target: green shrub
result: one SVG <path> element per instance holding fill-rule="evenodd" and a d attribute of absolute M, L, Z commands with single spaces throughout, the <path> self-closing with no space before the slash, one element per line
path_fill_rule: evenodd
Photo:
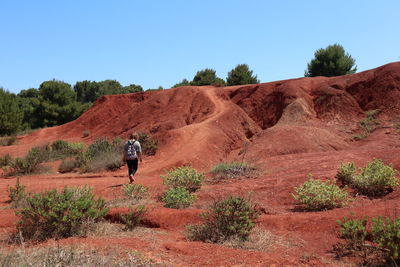
<path fill-rule="evenodd" d="M 372 242 L 372 248 L 377 246 L 381 248 L 380 250 L 388 261 L 396 261 L 400 260 L 400 216 L 392 220 L 389 218 L 383 218 L 380 216 L 376 218 L 372 218 L 372 224 L 369 231 L 367 227 L 367 217 L 361 220 L 355 219 L 348 220 L 344 217 L 343 221 L 337 221 L 341 228 L 341 237 L 347 241 L 351 249 L 365 249 L 365 241 L 367 240 Z M 371 247 L 371 243 L 369 243 L 367 247 Z"/>
<path fill-rule="evenodd" d="M 295 188 L 296 195 L 292 194 L 295 200 L 303 207 L 307 210 L 321 210 L 332 209 L 336 207 L 341 207 L 346 205 L 349 200 L 348 194 L 346 190 L 340 188 L 336 185 L 331 182 L 327 181 L 315 180 L 310 176 L 308 180 L 304 184 L 300 186 Z"/>
<path fill-rule="evenodd" d="M 148 193 L 148 189 L 144 186 L 140 184 L 127 184 L 123 186 L 124 195 L 131 199 L 138 200 L 143 199 Z"/>
<path fill-rule="evenodd" d="M 42 170 L 44 168 L 41 168 L 40 164 L 44 162 L 48 159 L 49 155 L 49 146 L 43 146 L 41 147 L 33 147 L 24 158 L 16 158 L 12 164 L 11 165 L 11 166 L 14 170 L 12 174 L 29 174 L 36 173 Z"/>
<path fill-rule="evenodd" d="M 146 156 L 150 156 L 155 155 L 158 147 L 157 141 L 155 140 L 149 135 L 147 133 L 139 132 L 138 135 L 138 141 L 140 142 L 142 150 L 142 154 Z"/>
<path fill-rule="evenodd" d="M 162 200 L 165 204 L 164 206 L 168 208 L 180 209 L 189 207 L 196 200 L 196 196 L 191 194 L 186 188 L 182 187 L 173 187 L 166 191 L 163 196 Z"/>
<path fill-rule="evenodd" d="M 0 146 L 10 146 L 16 143 L 17 137 L 14 135 L 10 136 L 4 137 L 0 137 Z"/>
<path fill-rule="evenodd" d="M 116 138 L 111 143 L 104 139 L 97 139 L 89 146 L 85 152 L 78 154 L 76 159 L 79 165 L 83 172 L 89 172 L 105 170 L 114 170 L 120 168 L 124 163 L 122 159 L 123 144 L 122 139 Z"/>
<path fill-rule="evenodd" d="M 99 198 L 95 199 L 91 189 L 87 187 L 74 189 L 66 187 L 59 193 L 55 190 L 51 190 L 40 194 L 36 194 L 26 198 L 27 206 L 20 211 L 16 213 L 20 219 L 17 226 L 17 230 L 25 240 L 44 240 L 50 238 L 62 238 L 82 234 L 83 225 L 89 222 L 94 222 L 100 220 L 107 214 L 108 210 L 105 206 L 106 204 L 104 200 Z"/>
<path fill-rule="evenodd" d="M 365 139 L 367 136 L 364 134 L 358 134 L 354 136 L 351 138 L 355 141 L 359 141 Z"/>
<path fill-rule="evenodd" d="M 394 260 L 400 259 L 400 217 L 395 218 L 393 221 L 388 218 L 383 219 L 380 215 L 378 218 L 373 218 L 372 235 L 373 242 L 384 248 L 389 250 L 390 256 Z"/>
<path fill-rule="evenodd" d="M 223 200 L 215 202 L 213 204 L 209 211 L 201 214 L 204 222 L 203 224 L 191 226 L 188 229 L 188 238 L 191 240 L 196 240 L 206 242 L 220 243 L 232 238 L 236 238 L 243 241 L 247 240 L 251 232 L 255 225 L 255 222 L 259 214 L 255 207 L 255 205 L 249 201 L 241 197 L 235 196 L 230 196 Z"/>
<path fill-rule="evenodd" d="M 358 248 L 363 244 L 366 239 L 368 235 L 368 232 L 366 227 L 367 225 L 367 218 L 361 219 L 348 219 L 344 216 L 343 221 L 338 220 L 337 223 L 339 224 L 340 228 L 341 237 L 347 240 L 348 243 L 351 248 Z"/>
<path fill-rule="evenodd" d="M 26 186 L 24 186 L 20 184 L 20 180 L 18 177 L 16 181 L 15 187 L 8 186 L 7 190 L 10 200 L 11 204 L 12 202 L 13 207 L 18 207 L 22 205 L 24 203 L 27 196 L 26 192 L 25 191 Z"/>
<path fill-rule="evenodd" d="M 126 225 L 126 230 L 132 230 L 136 227 L 140 225 L 147 211 L 146 207 L 143 205 L 139 205 L 134 207 L 130 207 L 128 213 L 126 214 L 120 214 L 119 217 L 122 222 Z"/>
<path fill-rule="evenodd" d="M 379 115 L 380 111 L 381 110 L 377 109 L 375 110 L 369 110 L 365 112 L 366 117 L 360 121 L 360 127 L 365 131 L 363 132 L 369 133 L 373 132 L 376 128 L 377 124 L 378 125 L 380 124 L 376 121 L 376 117 Z"/>
<path fill-rule="evenodd" d="M 64 173 L 71 172 L 77 168 L 79 167 L 79 162 L 75 159 L 64 159 L 60 164 L 58 169 L 60 173 Z"/>
<path fill-rule="evenodd" d="M 355 176 L 351 184 L 359 193 L 364 194 L 371 197 L 380 196 L 392 191 L 398 184 L 398 180 L 396 177 L 396 170 L 389 165 L 385 165 L 382 161 L 378 159 L 374 159 L 373 161 L 368 163 L 365 167 L 361 169 L 361 173 Z"/>
<path fill-rule="evenodd" d="M 51 159 L 55 160 L 58 159 L 63 159 L 70 156 L 74 156 L 81 152 L 85 150 L 85 144 L 79 142 L 77 143 L 69 143 L 63 140 L 55 140 L 51 145 Z"/>
<path fill-rule="evenodd" d="M 165 176 L 161 176 L 163 179 L 163 183 L 169 188 L 180 187 L 184 187 L 190 192 L 194 192 L 201 187 L 204 176 L 202 173 L 199 173 L 194 169 L 185 165 L 184 167 L 173 168 L 172 170 L 167 171 Z"/>
<path fill-rule="evenodd" d="M 356 173 L 356 168 L 354 163 L 352 162 L 348 162 L 350 163 L 341 163 L 341 164 L 337 173 L 335 177 L 337 179 L 340 181 L 345 184 L 351 184 L 351 183 L 353 180 Z"/>
<path fill-rule="evenodd" d="M 8 154 L 6 154 L 1 157 L 0 158 L 0 168 L 7 166 L 8 166 L 12 165 L 13 161 L 12 157 Z"/>
<path fill-rule="evenodd" d="M 256 168 L 244 162 L 235 162 L 227 163 L 223 162 L 218 164 L 211 169 L 211 173 L 212 173 L 214 179 L 231 179 L 236 177 L 245 176 L 251 176 L 256 170 Z"/>

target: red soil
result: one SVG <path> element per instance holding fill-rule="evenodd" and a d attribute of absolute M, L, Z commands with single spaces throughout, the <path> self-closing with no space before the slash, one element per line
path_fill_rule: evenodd
<path fill-rule="evenodd" d="M 354 161 L 359 167 L 376 157 L 400 170 L 400 136 L 393 124 L 400 121 L 400 63 L 396 62 L 371 70 L 351 75 L 330 78 L 322 77 L 296 79 L 253 85 L 225 87 L 182 87 L 168 90 L 102 97 L 95 105 L 76 120 L 61 126 L 43 129 L 19 138 L 16 146 L 0 147 L 0 155 L 22 156 L 32 147 L 58 140 L 90 142 L 99 137 L 127 137 L 132 130 L 148 132 L 159 141 L 159 148 L 155 156 L 146 158 L 140 166 L 137 182 L 149 187 L 154 202 L 147 217 L 147 225 L 165 231 L 156 241 L 146 235 L 132 238 L 95 237 L 83 239 L 68 238 L 65 243 L 87 243 L 100 248 L 110 245 L 124 249 L 135 249 L 147 256 L 170 265 L 221 266 L 243 265 L 256 266 L 327 266 L 346 264 L 334 260 L 331 252 L 333 244 L 338 242 L 336 220 L 353 213 L 357 216 L 375 215 L 399 216 L 400 194 L 399 189 L 382 198 L 373 200 L 358 196 L 348 207 L 321 212 L 294 212 L 293 188 L 302 184 L 310 173 L 315 177 L 333 180 L 340 162 Z M 185 241 L 184 234 L 186 225 L 199 222 L 198 214 L 214 200 L 229 194 L 243 194 L 253 191 L 253 199 L 266 211 L 260 218 L 258 225 L 278 236 L 292 241 L 294 245 L 287 247 L 278 244 L 263 252 L 234 249 L 218 245 Z M 160 176 L 166 168 L 188 164 L 206 173 L 217 162 L 243 159 L 258 166 L 263 170 L 258 178 L 241 179 L 223 183 L 208 183 L 197 193 L 198 199 L 193 208 L 178 210 L 163 208 L 156 196 L 164 190 Z M 38 192 L 46 189 L 89 184 L 96 194 L 107 199 L 114 199 L 122 196 L 120 184 L 127 182 L 125 167 L 119 171 L 90 174 L 64 174 L 54 173 L 21 177 L 21 181 L 29 191 Z M 4 238 L 13 231 L 16 220 L 13 210 L 7 208 L 7 185 L 15 185 L 15 177 L 5 177 L 0 180 L 0 216 L 0 224 Z M 352 137 L 361 132 L 359 122 L 364 116 L 364 110 L 380 109 L 378 129 L 362 141 L 352 141 Z M 126 212 L 126 208 L 111 210 L 110 217 L 119 212 Z M 82 137 L 85 130 L 90 132 L 89 137 Z"/>

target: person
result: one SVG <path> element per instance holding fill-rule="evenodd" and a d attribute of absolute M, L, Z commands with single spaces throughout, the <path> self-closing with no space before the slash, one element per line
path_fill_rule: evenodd
<path fill-rule="evenodd" d="M 138 135 L 137 133 L 133 133 L 129 135 L 129 140 L 126 141 L 124 147 L 124 160 L 126 161 L 128 168 L 129 182 L 132 183 L 134 182 L 134 176 L 137 171 L 138 167 L 138 161 L 142 162 L 142 152 L 140 143 L 138 140 Z"/>

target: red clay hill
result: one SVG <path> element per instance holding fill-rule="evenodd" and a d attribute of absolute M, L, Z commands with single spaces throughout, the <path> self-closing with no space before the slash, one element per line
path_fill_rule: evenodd
<path fill-rule="evenodd" d="M 222 161 L 243 160 L 259 166 L 262 172 L 258 178 L 205 185 L 198 193 L 198 200 L 193 208 L 185 210 L 170 210 L 156 205 L 149 216 L 152 223 L 168 233 L 151 246 L 147 237 L 135 237 L 135 242 L 98 238 L 87 242 L 102 246 L 108 244 L 120 244 L 122 248 L 135 248 L 151 258 L 181 266 L 265 266 L 269 264 L 293 266 L 331 266 L 336 264 L 331 252 L 332 245 L 338 241 L 336 220 L 348 215 L 352 212 L 356 215 L 399 215 L 400 193 L 398 189 L 381 199 L 358 198 L 347 207 L 330 211 L 301 213 L 293 211 L 294 201 L 291 195 L 294 186 L 298 186 L 306 180 L 309 173 L 318 178 L 333 179 L 341 162 L 354 161 L 359 167 L 376 157 L 400 170 L 400 136 L 394 125 L 400 121 L 400 61 L 374 69 L 355 74 L 329 78 L 325 77 L 303 78 L 240 86 L 222 87 L 204 86 L 200 87 L 188 86 L 166 90 L 120 95 L 104 96 L 76 120 L 61 126 L 43 129 L 19 138 L 17 145 L 0 148 L 0 155 L 8 153 L 14 156 L 22 156 L 32 147 L 58 140 L 91 142 L 98 137 L 114 138 L 118 136 L 125 138 L 133 131 L 150 133 L 158 142 L 158 150 L 155 156 L 146 158 L 139 171 L 138 182 L 150 187 L 153 198 L 164 189 L 159 175 L 167 168 L 188 164 L 206 173 L 215 164 Z M 287 241 L 274 245 L 262 252 L 229 248 L 217 245 L 186 241 L 184 237 L 185 224 L 198 221 L 197 215 L 214 199 L 225 195 L 250 192 L 266 213 L 261 216 L 258 226 Z M 110 199 L 117 193 L 110 185 L 127 180 L 126 169 L 115 172 L 105 172 L 98 174 L 52 174 L 24 177 L 23 181 L 31 191 L 64 186 L 89 184 L 94 187 L 95 193 Z M 379 127 L 364 140 L 354 142 L 353 137 L 362 132 L 358 123 L 365 117 L 365 111 L 379 109 Z M 14 185 L 15 179 L 0 179 L 0 192 L 4 192 L 7 184 Z M 0 227 L 11 229 L 13 223 L 10 217 Z M 0 216 L 10 216 L 10 211 L 0 210 Z M 1 193 L 0 201 L 8 200 L 6 193 Z M 90 135 L 83 138 L 83 131 L 89 131 Z"/>

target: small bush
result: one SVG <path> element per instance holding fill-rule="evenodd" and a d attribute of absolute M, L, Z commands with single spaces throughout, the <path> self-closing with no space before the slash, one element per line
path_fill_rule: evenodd
<path fill-rule="evenodd" d="M 356 173 L 356 168 L 354 163 L 352 162 L 348 163 L 341 163 L 341 164 L 337 173 L 335 177 L 337 179 L 340 181 L 345 184 L 351 184 L 351 183 L 353 180 Z"/>
<path fill-rule="evenodd" d="M 373 161 L 368 163 L 365 167 L 361 169 L 361 173 L 355 176 L 351 184 L 359 193 L 364 194 L 371 197 L 380 196 L 392 191 L 398 185 L 398 181 L 396 177 L 396 170 L 389 165 L 385 165 L 382 161 L 378 159 L 374 159 Z"/>
<path fill-rule="evenodd" d="M 60 164 L 58 169 L 60 173 L 64 173 L 71 172 L 77 168 L 79 167 L 79 162 L 75 159 L 64 159 L 66 160 L 62 160 L 62 162 Z"/>
<path fill-rule="evenodd" d="M 292 194 L 295 200 L 303 207 L 307 210 L 321 210 L 332 209 L 336 207 L 342 207 L 346 205 L 349 200 L 347 191 L 328 181 L 315 180 L 310 177 L 309 176 L 309 180 L 299 187 L 295 188 L 296 195 Z"/>
<path fill-rule="evenodd" d="M 26 198 L 27 206 L 20 211 L 15 213 L 20 219 L 17 226 L 17 230 L 25 240 L 44 240 L 50 238 L 62 238 L 82 234 L 82 227 L 89 221 L 94 222 L 100 220 L 107 214 L 108 210 L 105 206 L 106 202 L 102 199 L 95 199 L 91 189 L 87 187 L 74 189 L 65 187 L 59 194 L 56 190 L 52 190 Z"/>
<path fill-rule="evenodd" d="M 355 141 L 359 141 L 365 139 L 367 136 L 364 134 L 358 134 L 354 136 L 351 138 Z"/>
<path fill-rule="evenodd" d="M 51 145 L 51 156 L 50 156 L 52 160 L 63 159 L 67 157 L 74 156 L 81 152 L 85 150 L 85 144 L 81 143 L 69 143 L 63 140 L 55 140 Z"/>
<path fill-rule="evenodd" d="M 379 115 L 380 111 L 381 110 L 378 109 L 374 110 L 369 110 L 365 112 L 366 117 L 360 121 L 360 125 L 364 132 L 369 133 L 373 132 L 376 128 L 377 124 L 378 125 L 380 124 L 375 120 L 378 115 Z"/>
<path fill-rule="evenodd" d="M 22 174 L 20 175 L 36 173 L 42 170 L 44 168 L 41 168 L 40 164 L 44 162 L 48 159 L 49 153 L 49 146 L 44 146 L 40 147 L 33 147 L 28 153 L 26 157 L 22 158 L 16 158 L 12 164 L 11 166 L 14 170 L 12 174 Z"/>
<path fill-rule="evenodd" d="M 337 221 L 341 228 L 341 237 L 345 239 L 350 246 L 350 249 L 362 250 L 371 247 L 378 247 L 382 249 L 380 250 L 387 261 L 398 262 L 400 259 L 400 217 L 393 219 L 380 217 L 372 218 L 372 224 L 369 231 L 367 227 L 367 217 L 361 220 L 357 219 L 348 220 L 344 217 L 343 222 Z M 373 246 L 369 243 L 368 246 L 364 246 L 366 240 L 371 241 Z"/>
<path fill-rule="evenodd" d="M 194 169 L 185 165 L 184 167 L 173 168 L 172 170 L 167 171 L 165 176 L 161 176 L 163 179 L 163 183 L 169 188 L 179 187 L 183 187 L 190 192 L 194 192 L 200 188 L 204 177 L 203 173 L 199 173 Z"/>
<path fill-rule="evenodd" d="M 83 172 L 89 172 L 107 170 L 114 170 L 120 168 L 124 163 L 122 159 L 122 155 L 123 145 L 120 139 L 114 139 L 111 143 L 104 139 L 97 139 L 91 144 L 85 152 L 78 154 L 76 159 L 79 165 Z"/>
<path fill-rule="evenodd" d="M 18 207 L 22 205 L 24 203 L 27 196 L 26 192 L 25 191 L 26 186 L 21 185 L 20 183 L 20 179 L 18 177 L 16 181 L 15 187 L 12 187 L 8 186 L 7 191 L 9 195 L 10 201 L 12 203 L 13 207 Z"/>
<path fill-rule="evenodd" d="M 186 188 L 182 187 L 173 187 L 164 193 L 162 200 L 165 204 L 164 206 L 168 208 L 180 209 L 189 207 L 196 200 L 196 196 L 191 194 Z"/>
<path fill-rule="evenodd" d="M 149 135 L 147 133 L 139 132 L 138 135 L 138 141 L 140 142 L 142 150 L 142 154 L 146 156 L 150 156 L 155 155 L 158 147 L 157 141 L 155 140 Z"/>
<path fill-rule="evenodd" d="M 121 214 L 119 217 L 122 222 L 126 225 L 126 230 L 132 230 L 136 227 L 140 225 L 147 211 L 147 210 L 144 205 L 138 205 L 140 206 L 130 207 L 129 210 L 127 214 Z"/>
<path fill-rule="evenodd" d="M 13 162 L 13 161 L 12 157 L 8 154 L 6 154 L 1 157 L 0 158 L 0 168 L 7 166 L 11 166 Z"/>
<path fill-rule="evenodd" d="M 123 189 L 124 193 L 125 196 L 131 199 L 138 200 L 143 199 L 148 193 L 148 189 L 144 186 L 140 184 L 126 184 L 128 185 L 124 185 Z"/>
<path fill-rule="evenodd" d="M 347 240 L 349 246 L 354 249 L 359 247 L 363 244 L 366 239 L 368 235 L 367 228 L 366 229 L 367 223 L 367 218 L 361 219 L 348 219 L 344 216 L 343 221 L 338 220 L 337 223 L 339 224 L 340 228 L 341 237 Z"/>
<path fill-rule="evenodd" d="M 211 168 L 211 172 L 212 174 L 214 179 L 230 179 L 242 176 L 252 176 L 252 174 L 258 169 L 244 162 L 235 162 L 227 163 L 223 162 Z"/>
<path fill-rule="evenodd" d="M 373 242 L 384 248 L 389 250 L 389 257 L 395 260 L 400 259 L 400 217 L 396 218 L 392 221 L 391 219 L 387 218 L 383 219 L 380 215 L 378 218 L 373 218 L 372 235 Z"/>
<path fill-rule="evenodd" d="M 10 146 L 16 143 L 17 137 L 14 135 L 10 136 L 4 137 L 0 137 L 0 146 Z"/>
<path fill-rule="evenodd" d="M 206 242 L 220 243 L 232 238 L 236 238 L 243 241 L 247 240 L 251 232 L 255 225 L 255 222 L 259 215 L 258 211 L 255 209 L 255 205 L 249 201 L 241 197 L 235 196 L 230 196 L 223 200 L 214 202 L 210 210 L 202 214 L 201 213 L 204 223 L 199 225 L 190 226 L 188 229 L 188 240 L 196 240 Z"/>

